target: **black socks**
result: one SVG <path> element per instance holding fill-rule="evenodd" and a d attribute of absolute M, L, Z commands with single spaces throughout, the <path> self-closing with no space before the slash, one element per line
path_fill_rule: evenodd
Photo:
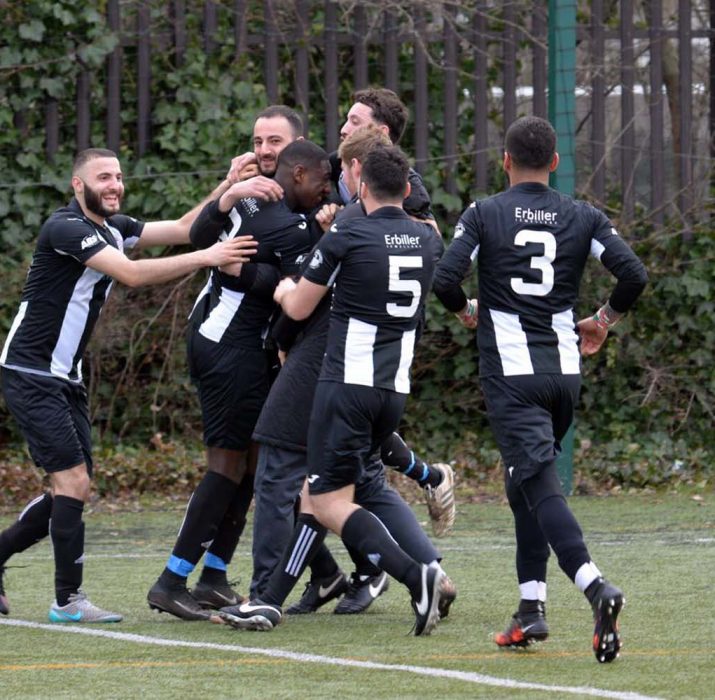
<path fill-rule="evenodd" d="M 372 577 L 380 575 L 383 571 L 378 567 L 376 566 L 362 554 L 354 548 L 346 544 L 346 548 L 354 564 L 355 573 L 359 576 L 364 577 Z"/>
<path fill-rule="evenodd" d="M 335 574 L 339 568 L 332 554 L 323 542 L 317 550 L 309 564 L 311 571 L 311 580 L 323 579 Z"/>
<path fill-rule="evenodd" d="M 414 454 L 397 433 L 392 433 L 383 443 L 380 447 L 381 459 L 386 466 L 396 470 L 411 479 L 418 482 L 423 487 L 429 485 L 436 488 L 444 477 L 441 471 L 433 468 Z"/>
<path fill-rule="evenodd" d="M 266 603 L 282 606 L 284 602 L 321 546 L 328 531 L 312 515 L 302 514 L 298 516 L 291 540 L 284 553 L 281 560 L 274 570 L 264 591 L 259 592 L 260 599 Z"/>
<path fill-rule="evenodd" d="M 84 524 L 82 520 L 84 501 L 62 495 L 54 497 L 52 505 L 51 520 L 49 531 L 54 550 L 55 566 L 55 583 L 57 604 L 62 607 L 68 603 L 69 595 L 77 592 L 82 582 L 84 543 Z"/>
<path fill-rule="evenodd" d="M 22 552 L 48 535 L 53 499 L 49 492 L 31 501 L 20 514 L 18 520 L 0 534 L 0 567 L 14 554 Z"/>
<path fill-rule="evenodd" d="M 238 489 L 237 485 L 231 480 L 215 472 L 207 471 L 191 497 L 183 523 L 167 566 L 170 571 L 185 578 L 189 575 L 201 557 L 203 551 L 211 547 L 220 525 Z"/>
<path fill-rule="evenodd" d="M 363 508 L 358 508 L 349 516 L 344 525 L 341 534 L 343 541 L 360 552 L 372 563 L 382 569 L 409 588 L 413 598 L 418 599 L 421 594 L 421 566 L 402 550 L 379 519 Z"/>
<path fill-rule="evenodd" d="M 210 582 L 205 577 L 205 573 L 215 570 L 225 571 L 234 554 L 246 524 L 246 516 L 252 500 L 254 491 L 254 474 L 246 473 L 238 486 L 221 522 L 212 543 L 207 552 L 204 559 L 204 568 L 200 578 L 203 582 Z"/>

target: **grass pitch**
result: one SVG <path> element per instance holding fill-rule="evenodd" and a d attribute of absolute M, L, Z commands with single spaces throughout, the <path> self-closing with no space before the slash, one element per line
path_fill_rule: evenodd
<path fill-rule="evenodd" d="M 133 511 L 88 513 L 85 588 L 92 601 L 126 615 L 117 625 L 73 626 L 48 625 L 46 616 L 53 590 L 51 549 L 47 540 L 12 559 L 4 578 L 12 614 L 0 618 L 0 698 L 174 698 L 197 697 L 226 698 L 540 698 L 609 697 L 710 698 L 715 695 L 715 496 L 707 494 L 697 501 L 685 494 L 633 494 L 599 498 L 581 497 L 570 499 L 597 565 L 626 593 L 627 604 L 620 618 L 624 643 L 621 658 L 612 664 L 598 665 L 590 648 L 592 625 L 589 606 L 551 559 L 547 613 L 551 636 L 545 643 L 520 651 L 498 650 L 491 637 L 506 625 L 517 604 L 512 526 L 509 508 L 501 503 L 460 505 L 454 534 L 438 541 L 447 571 L 460 591 L 451 613 L 429 638 L 409 637 L 413 617 L 406 591 L 397 582 L 362 616 L 334 616 L 332 603 L 315 615 L 292 617 L 271 633 L 241 632 L 206 623 L 188 623 L 149 611 L 144 596 L 166 561 L 184 510 L 175 504 L 150 505 Z M 240 575 L 239 589 L 245 593 L 250 576 L 250 523 L 230 572 Z M 347 571 L 349 562 L 339 542 L 332 536 L 328 542 Z M 16 513 L 0 513 L 0 528 L 11 523 Z M 417 505 L 418 517 L 426 522 L 426 509 Z"/>

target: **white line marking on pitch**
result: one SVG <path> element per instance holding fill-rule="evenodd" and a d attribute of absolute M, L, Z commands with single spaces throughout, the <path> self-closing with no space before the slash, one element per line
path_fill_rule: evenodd
<path fill-rule="evenodd" d="M 660 700 L 650 696 L 646 696 L 633 692 L 610 691 L 596 688 L 564 686 L 525 682 L 495 677 L 477 673 L 401 664 L 390 664 L 292 652 L 276 649 L 255 648 L 229 644 L 176 640 L 76 626 L 68 626 L 36 623 L 28 621 L 8 619 L 0 619 L 0 624 L 55 632 L 81 634 L 120 641 L 161 646 L 206 649 L 264 656 L 295 661 L 346 667 L 397 672 L 405 672 L 417 675 L 458 680 L 479 685 L 507 688 L 563 693 L 620 700 Z"/>

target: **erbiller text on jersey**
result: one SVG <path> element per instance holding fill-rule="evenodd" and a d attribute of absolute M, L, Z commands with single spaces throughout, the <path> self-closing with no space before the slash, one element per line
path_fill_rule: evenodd
<path fill-rule="evenodd" d="M 385 234 L 384 236 L 386 247 L 399 248 L 417 248 L 421 247 L 420 237 L 416 236 L 412 236 L 408 234 Z"/>
<path fill-rule="evenodd" d="M 527 208 L 515 207 L 514 212 L 515 221 L 521 221 L 529 223 L 537 223 L 556 224 L 557 212 L 551 212 L 540 210 L 534 210 Z"/>

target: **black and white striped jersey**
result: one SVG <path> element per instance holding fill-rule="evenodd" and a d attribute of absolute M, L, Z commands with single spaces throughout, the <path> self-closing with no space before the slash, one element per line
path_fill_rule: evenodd
<path fill-rule="evenodd" d="M 299 272 L 300 266 L 313 246 L 314 241 L 305 216 L 291 211 L 283 200 L 275 202 L 263 202 L 250 197 L 239 201 L 227 214 L 218 209 L 218 200 L 209 203 L 198 216 L 190 232 L 191 241 L 199 247 L 207 247 L 216 241 L 251 234 L 257 242 L 257 253 L 251 257 L 251 263 L 272 265 L 283 275 L 293 275 Z M 191 322 L 201 335 L 215 342 L 254 348 L 262 347 L 270 318 L 276 307 L 272 297 L 272 288 L 256 291 L 246 286 L 242 279 L 213 268 L 206 285 L 198 296 L 190 316 Z"/>
<path fill-rule="evenodd" d="M 327 347 L 320 379 L 387 389 L 401 393 L 410 393 L 409 373 L 413 357 L 416 329 L 433 278 L 435 262 L 435 234 L 427 225 L 413 222 L 400 207 L 381 207 L 368 216 L 351 218 L 334 225 L 321 239 L 303 276 L 312 283 L 334 287 Z"/>
<path fill-rule="evenodd" d="M 13 322 L 0 357 L 0 365 L 11 369 L 60 378 L 77 383 L 82 381 L 81 364 L 82 356 L 113 282 L 112 278 L 85 266 L 86 261 L 108 245 L 123 251 L 136 245 L 145 224 L 125 215 L 109 216 L 102 227 L 85 216 L 77 200 L 73 198 L 68 205 L 55 211 L 42 226 L 22 294 L 19 310 Z"/>
<path fill-rule="evenodd" d="M 580 357 L 574 309 L 585 264 L 591 254 L 618 278 L 622 291 L 632 282 L 633 293 L 621 293 L 615 310 L 626 311 L 643 288 L 646 276 L 644 267 L 604 214 L 586 202 L 576 200 L 540 183 L 520 183 L 499 194 L 473 203 L 462 215 L 456 227 L 454 239 L 438 266 L 433 290 L 449 310 L 459 311 L 467 300 L 459 287 L 476 258 L 479 284 L 479 318 L 477 332 L 481 375 L 528 375 L 545 373 L 580 374 Z"/>

